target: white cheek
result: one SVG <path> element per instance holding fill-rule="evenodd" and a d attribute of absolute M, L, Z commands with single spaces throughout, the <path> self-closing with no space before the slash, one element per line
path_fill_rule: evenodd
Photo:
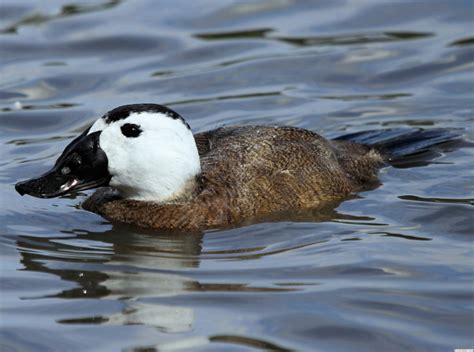
<path fill-rule="evenodd" d="M 103 130 L 100 136 L 99 144 L 101 148 L 107 156 L 109 173 L 114 176 L 121 172 L 122 169 L 126 168 L 126 159 L 128 156 L 121 135 L 119 135 L 116 126 L 111 126 L 104 130 Z"/>
<path fill-rule="evenodd" d="M 125 187 L 135 187 L 140 185 L 145 177 L 150 174 L 150 151 L 152 147 L 152 143 L 147 143 L 147 139 L 137 139 L 144 136 L 141 135 L 135 138 L 122 136 L 119 126 L 111 126 L 102 132 L 100 139 L 100 145 L 106 154 L 108 159 L 108 171 L 112 177 L 110 185 L 116 187 L 120 186 Z"/>

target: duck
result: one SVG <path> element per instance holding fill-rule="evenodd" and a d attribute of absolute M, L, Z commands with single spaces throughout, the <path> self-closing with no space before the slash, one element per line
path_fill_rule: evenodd
<path fill-rule="evenodd" d="M 377 171 L 385 165 L 396 165 L 411 156 L 433 151 L 436 146 L 455 140 L 459 136 L 446 130 L 401 129 L 366 131 L 348 134 L 329 140 L 310 130 L 289 126 L 272 126 L 260 125 L 226 126 L 204 132 L 194 134 L 185 119 L 175 111 L 163 105 L 148 103 L 119 106 L 103 115 L 66 147 L 50 171 L 38 177 L 17 183 L 15 187 L 18 194 L 44 198 L 52 198 L 84 190 L 98 188 L 82 205 L 83 209 L 93 212 L 113 222 L 167 231 L 200 231 L 241 226 L 245 224 L 260 222 L 277 214 L 322 209 L 332 204 L 338 204 L 351 195 L 378 184 Z"/>

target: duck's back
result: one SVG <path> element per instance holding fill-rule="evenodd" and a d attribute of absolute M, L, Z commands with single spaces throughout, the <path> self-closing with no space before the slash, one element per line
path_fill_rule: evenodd
<path fill-rule="evenodd" d="M 195 194 L 189 198 L 170 203 L 160 204 L 129 200 L 118 200 L 106 203 L 92 210 L 110 219 L 152 228 L 191 230 L 231 226 L 258 219 L 277 212 L 294 211 L 317 207 L 336 200 L 340 200 L 369 180 L 374 179 L 377 168 L 382 161 L 382 157 L 368 147 L 345 141 L 331 142 L 311 131 L 292 127 L 239 126 L 225 127 L 194 135 L 201 159 L 202 173 Z"/>
<path fill-rule="evenodd" d="M 204 181 L 209 189 L 226 192 L 228 200 L 238 209 L 241 216 L 256 216 L 271 212 L 290 209 L 298 209 L 318 206 L 321 202 L 344 197 L 354 189 L 354 180 L 350 175 L 350 170 L 345 169 L 342 160 L 349 160 L 348 149 L 339 148 L 319 135 L 311 131 L 292 127 L 246 126 L 242 127 L 227 127 L 204 133 L 195 136 L 200 152 Z M 349 151 L 353 156 L 362 157 L 369 149 L 361 146 L 358 154 L 356 145 Z"/>

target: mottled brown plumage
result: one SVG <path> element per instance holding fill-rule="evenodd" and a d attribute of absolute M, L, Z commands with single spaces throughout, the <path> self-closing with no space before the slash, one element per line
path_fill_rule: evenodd
<path fill-rule="evenodd" d="M 83 204 L 84 208 L 99 214 L 110 220 L 147 227 L 166 230 L 199 231 L 204 229 L 230 227 L 261 220 L 278 213 L 321 208 L 328 204 L 342 200 L 352 193 L 377 182 L 376 172 L 384 162 L 384 157 L 377 149 L 347 141 L 329 141 L 311 131 L 292 127 L 247 126 L 243 127 L 226 127 L 194 135 L 201 159 L 202 172 L 191 192 L 186 198 L 163 204 L 131 200 L 109 200 L 107 190 L 99 190 Z"/>

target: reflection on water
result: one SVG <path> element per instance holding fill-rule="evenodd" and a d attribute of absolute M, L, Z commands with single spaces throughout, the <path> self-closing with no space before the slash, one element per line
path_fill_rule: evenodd
<path fill-rule="evenodd" d="M 196 280 L 173 272 L 198 267 L 202 236 L 195 235 L 174 237 L 132 232 L 129 227 L 123 229 L 119 227 L 100 233 L 80 232 L 76 234 L 72 245 L 66 240 L 51 238 L 37 238 L 29 236 L 19 236 L 17 244 L 21 254 L 21 262 L 26 270 L 45 272 L 56 275 L 63 280 L 74 282 L 75 287 L 51 295 L 60 298 L 97 298 L 123 301 L 122 312 L 103 316 L 84 316 L 65 318 L 57 322 L 64 324 L 83 324 L 87 323 L 113 325 L 122 325 L 141 324 L 155 327 L 166 332 L 181 332 L 191 330 L 193 321 L 193 312 L 191 308 L 141 303 L 137 301 L 143 298 L 170 296 L 178 295 L 186 291 L 205 290 Z M 42 263 L 45 257 L 61 259 L 68 269 Z M 83 248 L 85 243 L 89 244 L 87 248 Z M 81 264 L 76 268 L 77 262 Z"/>
<path fill-rule="evenodd" d="M 200 264 L 200 257 L 204 258 L 224 254 L 233 259 L 236 254 L 264 250 L 264 248 L 253 249 L 247 248 L 238 250 L 202 252 L 203 235 L 184 235 L 178 236 L 160 235 L 147 231 L 118 226 L 104 232 L 95 232 L 73 231 L 74 237 L 73 244 L 68 239 L 27 236 L 19 236 L 16 245 L 21 255 L 21 263 L 25 270 L 43 272 L 56 275 L 64 281 L 72 281 L 75 287 L 41 297 L 35 296 L 22 298 L 27 299 L 61 298 L 68 299 L 97 298 L 111 300 L 118 300 L 123 303 L 120 312 L 110 314 L 89 316 L 79 313 L 56 321 L 60 324 L 94 324 L 118 326 L 127 325 L 144 325 L 153 327 L 164 333 L 181 333 L 193 330 L 194 309 L 186 306 L 170 305 L 143 302 L 143 298 L 171 297 L 190 292 L 284 292 L 297 290 L 290 288 L 280 287 L 250 286 L 239 283 L 205 283 L 185 274 L 187 269 L 198 268 Z M 274 345 L 245 337 L 231 336 L 211 336 L 205 343 L 238 340 L 234 343 L 265 348 Z M 192 340 L 181 344 L 183 348 L 195 345 L 197 341 Z M 55 260 L 62 260 L 61 268 L 55 265 Z M 167 344 L 165 348 L 171 348 L 175 344 Z"/>
<path fill-rule="evenodd" d="M 171 0 L 116 1 L 112 0 L 38 2 L 5 0 L 0 5 L 0 157 L 0 275 L 0 349 L 8 351 L 49 351 L 260 350 L 443 351 L 472 346 L 473 171 L 472 66 L 474 40 L 469 33 L 474 11 L 471 2 L 304 1 L 207 1 L 178 3 Z M 289 214 L 277 214 L 260 224 L 200 234 L 168 234 L 112 224 L 79 208 L 86 194 L 43 200 L 17 196 L 12 184 L 47 170 L 70 139 L 110 108 L 133 102 L 166 103 L 186 117 L 195 132 L 232 124 L 281 124 L 309 128 L 330 137 L 363 130 L 412 126 L 456 130 L 467 142 L 461 148 L 442 150 L 429 166 L 414 159 L 409 168 L 383 168 L 380 173 L 380 184 L 324 211 Z"/>

